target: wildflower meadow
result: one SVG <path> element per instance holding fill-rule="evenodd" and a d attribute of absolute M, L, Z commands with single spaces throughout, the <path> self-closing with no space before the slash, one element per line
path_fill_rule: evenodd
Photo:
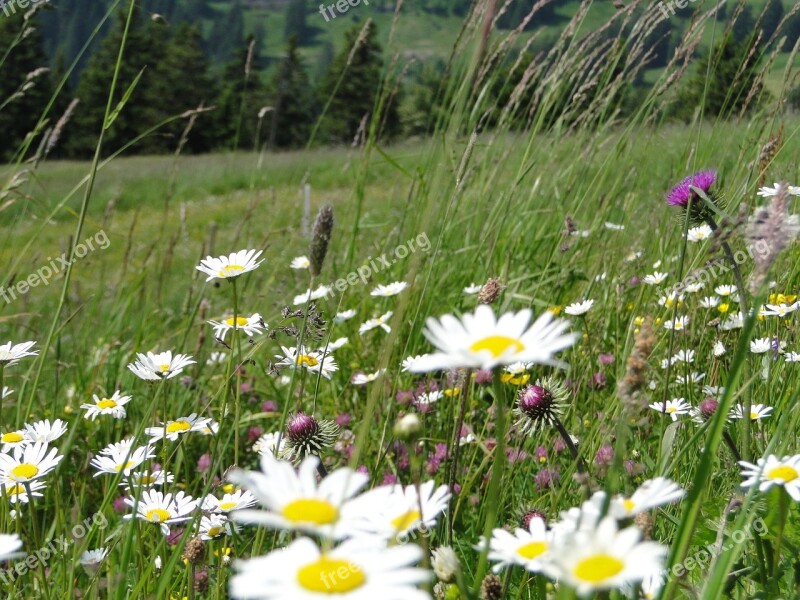
<path fill-rule="evenodd" d="M 233 119 L 236 141 L 255 122 L 252 147 L 188 151 L 216 107 L 192 96 L 193 107 L 151 128 L 130 128 L 146 68 L 133 77 L 129 63 L 142 7 L 133 0 L 109 3 L 105 20 L 120 22 L 98 118 L 89 157 L 56 154 L 84 100 L 70 103 L 69 82 L 81 61 L 58 70 L 51 99 L 23 139 L 3 138 L 0 193 L 0 594 L 11 599 L 499 600 L 504 599 L 800 599 L 800 166 L 800 117 L 792 108 L 800 43 L 788 35 L 797 4 L 768 36 L 764 25 L 772 2 L 684 2 L 679 11 L 633 0 L 609 2 L 530 2 L 475 1 L 459 15 L 447 61 L 429 96 L 397 93 L 412 72 L 403 2 L 306 7 L 317 28 L 350 18 L 364 35 L 347 37 L 338 83 L 315 104 L 321 130 L 351 85 L 373 16 L 390 11 L 389 36 L 370 105 L 346 142 L 321 140 L 311 125 L 306 146 L 286 151 L 274 145 L 291 96 L 257 107 L 245 98 L 252 74 L 248 65 Z M 395 103 L 425 112 L 427 127 L 398 138 L 387 133 Z M 1 75 L 49 3 L 13 15 L 20 32 L 0 58 Z M 658 30 L 672 43 L 663 65 L 651 69 Z M 171 144 L 170 153 L 133 155 L 138 142 Z M 9 99 L 0 97 L 0 116 L 32 93 L 22 87 Z M 543 14 L 554 14 L 559 30 L 535 28 Z M 154 8 L 152 22 L 176 27 Z"/>

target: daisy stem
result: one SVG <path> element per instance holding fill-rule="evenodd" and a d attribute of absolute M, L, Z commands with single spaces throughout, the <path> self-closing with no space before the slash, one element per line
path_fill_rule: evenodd
<path fill-rule="evenodd" d="M 2 406 L 4 398 L 4 373 L 5 363 L 0 362 L 0 423 L 3 427 L 3 429 L 7 429 L 2 419 Z"/>
<path fill-rule="evenodd" d="M 785 525 L 789 511 L 789 496 L 785 489 L 779 489 L 779 505 L 778 530 L 774 547 L 775 557 L 773 562 L 772 583 L 776 592 L 778 591 L 779 577 L 779 567 L 781 563 L 780 557 Z"/>
<path fill-rule="evenodd" d="M 577 468 L 580 473 L 587 473 L 587 467 L 583 459 L 579 456 L 578 451 L 569 433 L 556 415 L 552 415 L 553 423 L 571 454 L 573 458 L 576 462 Z"/>
<path fill-rule="evenodd" d="M 475 587 L 480 585 L 486 573 L 488 564 L 488 556 L 492 532 L 496 523 L 499 509 L 501 504 L 500 491 L 500 486 L 506 461 L 505 448 L 506 422 L 505 390 L 501 380 L 501 372 L 500 368 L 494 368 L 493 373 L 494 404 L 495 410 L 495 438 L 496 442 L 491 477 L 485 498 L 492 500 L 488 503 L 484 528 L 484 547 L 481 552 L 474 582 Z"/>
<path fill-rule="evenodd" d="M 237 286 L 237 278 L 232 278 L 234 315 L 233 316 L 234 327 L 233 330 L 233 341 L 232 348 L 235 347 L 237 353 L 236 384 L 236 388 L 234 400 L 234 420 L 235 424 L 234 429 L 234 464 L 238 464 L 239 448 L 240 404 L 239 402 L 241 369 L 240 367 L 242 359 L 238 322 L 239 314 Z M 233 348 L 231 354 L 233 357 Z"/>

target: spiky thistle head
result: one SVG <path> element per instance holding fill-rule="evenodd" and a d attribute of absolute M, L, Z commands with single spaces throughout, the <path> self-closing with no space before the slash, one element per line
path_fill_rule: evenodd
<path fill-rule="evenodd" d="M 332 446 L 338 437 L 339 428 L 334 422 L 325 420 L 318 420 L 314 416 L 299 412 L 290 415 L 287 422 L 286 431 L 286 438 L 284 454 L 287 458 L 298 461 L 309 455 L 319 456 L 323 450 Z"/>
<path fill-rule="evenodd" d="M 520 391 L 518 396 L 517 405 L 514 409 L 514 414 L 517 418 L 517 424 L 523 434 L 532 435 L 541 428 L 551 425 L 556 421 L 569 395 L 567 388 L 560 382 L 552 378 L 546 378 L 541 380 L 537 380 L 535 384 L 527 386 Z"/>
<path fill-rule="evenodd" d="M 320 274 L 327 252 L 332 233 L 334 222 L 333 208 L 329 205 L 324 205 L 320 210 L 313 225 L 312 236 L 309 253 L 309 260 L 310 264 L 309 269 L 311 276 L 317 276 Z"/>
<path fill-rule="evenodd" d="M 713 203 L 718 204 L 719 198 L 710 190 L 717 180 L 717 172 L 712 170 L 704 170 L 689 176 L 676 185 L 667 193 L 665 200 L 668 205 L 680 208 L 684 215 L 688 212 L 689 221 L 693 224 L 706 222 L 714 213 L 697 191 L 698 189 Z"/>

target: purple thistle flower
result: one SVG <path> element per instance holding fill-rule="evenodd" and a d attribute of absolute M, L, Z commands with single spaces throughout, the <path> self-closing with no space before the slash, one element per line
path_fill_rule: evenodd
<path fill-rule="evenodd" d="M 668 205 L 686 208 L 689 204 L 690 200 L 699 200 L 698 196 L 690 187 L 695 187 L 708 194 L 710 188 L 717 181 L 717 175 L 716 171 L 710 170 L 705 170 L 694 174 L 686 178 L 669 192 L 665 198 Z"/>
<path fill-rule="evenodd" d="M 535 478 L 535 482 L 538 489 L 542 489 L 551 487 L 559 482 L 560 478 L 560 473 L 558 470 L 545 468 L 538 472 Z"/>

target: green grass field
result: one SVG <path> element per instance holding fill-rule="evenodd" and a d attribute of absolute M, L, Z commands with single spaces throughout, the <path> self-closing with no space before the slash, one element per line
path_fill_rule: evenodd
<path fill-rule="evenodd" d="M 647 124 L 647 112 L 659 99 L 648 95 L 638 114 L 584 126 L 565 120 L 545 127 L 538 112 L 525 128 L 484 127 L 476 66 L 482 61 L 480 30 L 473 22 L 453 68 L 447 111 L 430 137 L 393 145 L 370 135 L 362 146 L 287 153 L 118 158 L 107 161 L 22 163 L 0 167 L 0 329 L 0 485 L 0 585 L 7 598 L 152 598 L 389 599 L 702 598 L 797 598 L 800 478 L 797 296 L 800 291 L 798 195 L 758 196 L 761 187 L 800 181 L 800 119 L 769 104 L 737 119 Z M 691 207 L 669 206 L 664 197 L 685 177 L 710 168 L 717 180 L 685 192 Z M 204 260 L 245 249 L 261 250 L 258 264 L 212 265 L 210 282 L 196 267 Z M 177 366 L 160 356 L 137 374 L 129 367 L 145 353 L 188 354 L 192 362 Z M 527 325 L 543 315 L 562 320 L 565 338 Z M 322 284 L 334 289 L 311 305 L 294 299 Z M 7 343 L 35 342 L 36 355 L 16 357 Z M 703 221 L 719 230 L 687 242 L 687 231 Z M 560 73 L 571 58 L 566 51 L 548 74 Z M 310 210 L 305 215 L 303 185 L 310 185 Z M 407 283 L 396 295 L 377 286 Z M 312 268 L 289 266 L 304 255 Z M 669 293 L 693 280 L 705 284 Z"/>

